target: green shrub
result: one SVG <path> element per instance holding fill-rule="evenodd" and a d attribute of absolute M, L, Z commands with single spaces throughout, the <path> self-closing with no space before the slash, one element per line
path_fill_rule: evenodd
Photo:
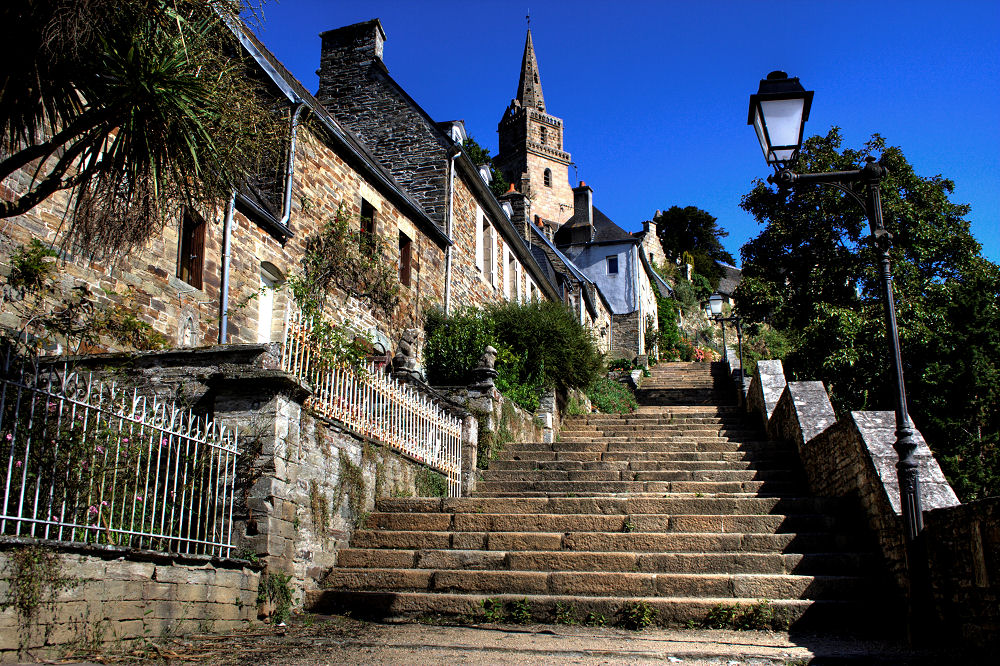
<path fill-rule="evenodd" d="M 540 391 L 547 385 L 561 389 L 586 387 L 599 375 L 603 359 L 589 333 L 563 304 L 550 302 L 532 302 L 527 304 L 508 303 L 492 306 L 484 310 L 465 309 L 448 318 L 434 309 L 427 314 L 424 359 L 428 380 L 433 384 L 467 384 L 487 345 L 492 345 L 498 352 L 496 365 L 498 390 L 529 411 L 537 410 Z"/>
<path fill-rule="evenodd" d="M 629 388 L 618 382 L 607 378 L 598 378 L 587 389 L 587 396 L 595 407 L 602 412 L 609 413 L 629 413 L 635 410 L 637 404 L 634 394 Z"/>
<path fill-rule="evenodd" d="M 533 301 L 525 304 L 507 303 L 488 307 L 487 312 L 494 324 L 498 342 L 524 361 L 524 366 L 529 373 L 540 372 L 546 385 L 562 389 L 585 387 L 599 375 L 604 361 L 589 332 L 563 303 Z"/>
<path fill-rule="evenodd" d="M 611 361 L 608 365 L 608 370 L 620 370 L 629 371 L 634 368 L 634 362 L 625 358 L 621 358 Z"/>
<path fill-rule="evenodd" d="M 469 383 L 471 372 L 476 366 L 488 345 L 495 345 L 496 341 L 492 321 L 484 317 L 482 312 L 471 309 L 462 310 L 449 317 L 435 309 L 430 309 L 427 313 L 425 324 L 426 338 L 423 356 L 428 380 L 431 384 L 446 385 L 457 385 Z"/>
<path fill-rule="evenodd" d="M 444 476 L 439 473 L 427 468 L 423 468 L 418 471 L 415 480 L 415 487 L 418 497 L 446 497 L 448 493 L 447 481 Z"/>

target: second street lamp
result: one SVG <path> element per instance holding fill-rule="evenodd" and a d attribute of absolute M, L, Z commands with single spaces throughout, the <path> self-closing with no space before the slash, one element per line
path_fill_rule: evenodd
<path fill-rule="evenodd" d="M 891 266 L 889 252 L 892 238 L 884 226 L 879 185 L 887 170 L 872 157 L 868 157 L 864 166 L 856 170 L 801 174 L 792 171 L 788 166 L 798 154 L 802 140 L 802 128 L 809 115 L 813 92 L 804 90 L 797 78 L 788 78 L 784 72 L 776 71 L 760 82 L 757 94 L 751 95 L 748 123 L 754 126 L 767 162 L 777 171 L 767 181 L 785 189 L 812 183 L 828 185 L 838 188 L 860 205 L 868 218 L 872 243 L 880 252 L 881 276 L 885 322 L 890 343 L 889 354 L 895 381 L 895 408 L 896 438 L 894 447 L 898 455 L 897 470 L 911 589 L 911 613 L 915 595 L 923 595 L 922 585 L 925 563 L 920 540 L 923 524 L 918 467 L 915 455 L 916 443 L 908 412 L 893 294 Z"/>
<path fill-rule="evenodd" d="M 714 293 L 710 298 L 705 309 L 706 313 L 712 321 L 719 323 L 722 329 L 723 345 L 723 354 L 728 363 L 728 356 L 726 342 L 726 333 L 725 324 L 731 321 L 734 325 L 736 330 L 738 341 L 739 371 L 739 384 L 741 399 L 745 400 L 746 395 L 745 376 L 743 368 L 742 325 L 740 317 L 734 315 L 727 317 L 722 316 L 724 298 L 718 293 Z"/>

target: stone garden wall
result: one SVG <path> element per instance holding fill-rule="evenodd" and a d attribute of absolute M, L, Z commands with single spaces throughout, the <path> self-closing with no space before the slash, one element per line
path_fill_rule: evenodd
<path fill-rule="evenodd" d="M 58 658 L 71 649 L 84 652 L 135 639 L 159 640 L 165 636 L 192 632 L 229 631 L 256 619 L 260 567 L 242 560 L 189 556 L 170 556 L 159 553 L 93 545 L 68 548 L 63 544 L 5 538 L 0 541 L 0 600 L 24 599 L 35 585 L 40 594 L 35 604 L 15 604 L 0 612 L 0 664 Z M 17 567 L 15 554 L 28 546 L 44 546 L 56 552 L 51 566 Z M 30 621 L 25 614 L 35 614 Z"/>
<path fill-rule="evenodd" d="M 19 626 L 13 607 L 0 614 L 0 658 L 15 659 L 20 640 L 53 656 L 80 641 L 112 641 L 160 637 L 163 633 L 223 629 L 301 606 L 307 592 L 316 587 L 337 556 L 382 497 L 434 497 L 447 495 L 447 481 L 437 472 L 340 424 L 320 417 L 302 406 L 311 390 L 281 370 L 277 344 L 247 344 L 193 350 L 93 356 L 71 359 L 76 372 L 88 372 L 209 415 L 239 430 L 240 452 L 233 512 L 233 560 L 170 556 L 160 553 L 49 542 L 43 545 L 55 551 L 66 579 L 79 583 L 57 593 L 55 606 L 28 627 Z M 470 488 L 474 483 L 477 420 L 468 414 L 462 424 L 466 474 Z M 10 552 L 29 543 L 0 539 L 0 605 L 10 601 Z M 258 584 L 261 580 L 290 596 L 290 604 L 263 593 L 258 613 Z M 514 419 L 512 427 L 522 437 L 524 419 Z M 509 411 L 500 405 L 498 415 Z"/>

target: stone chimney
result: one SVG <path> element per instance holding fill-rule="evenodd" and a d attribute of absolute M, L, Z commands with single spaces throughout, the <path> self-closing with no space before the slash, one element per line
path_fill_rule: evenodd
<path fill-rule="evenodd" d="M 322 42 L 321 53 L 321 71 L 330 64 L 339 63 L 343 65 L 349 64 L 362 65 L 375 60 L 383 60 L 383 46 L 386 36 L 378 18 L 367 21 L 326 31 L 320 34 Z"/>
<path fill-rule="evenodd" d="M 585 224 L 591 226 L 593 225 L 593 190 L 581 180 L 579 186 L 573 189 L 574 201 L 574 214 L 575 222 L 574 226 Z"/>

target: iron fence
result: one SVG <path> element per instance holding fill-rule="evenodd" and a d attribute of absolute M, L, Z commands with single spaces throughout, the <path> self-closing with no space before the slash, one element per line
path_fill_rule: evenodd
<path fill-rule="evenodd" d="M 449 496 L 456 497 L 461 495 L 462 452 L 461 447 L 461 420 L 449 412 L 437 399 L 414 386 L 388 375 L 384 366 L 372 363 L 358 370 L 342 363 L 332 362 L 322 354 L 312 335 L 313 322 L 295 311 L 287 315 L 282 356 L 282 368 L 310 385 L 313 390 L 305 405 L 322 416 L 344 423 L 361 434 L 386 445 L 400 453 L 443 474 L 447 480 Z"/>
<path fill-rule="evenodd" d="M 90 374 L 78 374 L 66 366 L 21 364 L 8 353 L 0 382 L 0 486 L 3 490 L 0 534 L 33 537 L 70 542 L 99 543 L 169 552 L 229 556 L 231 552 L 232 513 L 237 454 L 237 431 L 169 403 L 147 398 L 112 383 L 103 383 Z"/>

